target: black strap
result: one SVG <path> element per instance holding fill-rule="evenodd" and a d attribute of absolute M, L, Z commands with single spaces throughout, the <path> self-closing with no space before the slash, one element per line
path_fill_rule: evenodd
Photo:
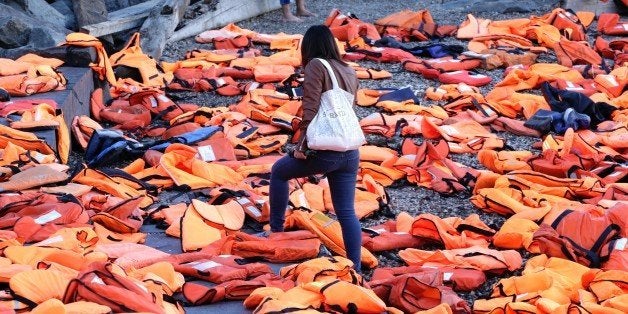
<path fill-rule="evenodd" d="M 477 227 L 469 224 L 459 224 L 456 228 L 456 229 L 460 234 L 464 231 L 468 231 L 489 237 L 495 235 L 495 232 Z"/>
<path fill-rule="evenodd" d="M 558 226 L 559 223 L 568 215 L 573 212 L 574 212 L 574 210 L 568 209 L 566 209 L 552 222 L 551 227 L 556 230 Z"/>
<path fill-rule="evenodd" d="M 607 238 L 613 238 L 619 234 L 621 230 L 620 226 L 619 226 L 615 224 L 610 224 L 601 234 L 591 248 L 592 251 L 597 253 L 605 243 Z M 610 236 L 613 231 L 616 235 Z"/>
<path fill-rule="evenodd" d="M 100 171 L 108 176 L 113 177 L 119 177 L 130 181 L 135 183 L 139 185 L 150 195 L 158 195 L 158 190 L 156 186 L 143 181 L 138 179 L 124 171 L 119 169 L 111 168 L 101 168 Z"/>
<path fill-rule="evenodd" d="M 471 101 L 474 106 L 480 111 L 482 112 L 482 113 L 485 117 L 489 117 L 490 116 L 478 102 L 474 97 L 471 97 Z"/>
<path fill-rule="evenodd" d="M 10 294 L 12 295 L 13 299 L 22 303 L 26 304 L 29 308 L 33 309 L 34 308 L 38 305 L 37 303 L 30 300 L 15 293 L 11 290 Z"/>

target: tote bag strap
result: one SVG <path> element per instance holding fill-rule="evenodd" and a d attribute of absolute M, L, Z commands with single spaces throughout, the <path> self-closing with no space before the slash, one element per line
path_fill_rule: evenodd
<path fill-rule="evenodd" d="M 317 59 L 324 65 L 328 72 L 332 81 L 332 83 L 333 89 L 337 89 L 339 88 L 337 80 L 335 74 L 330 65 L 328 61 L 324 59 L 318 58 Z"/>

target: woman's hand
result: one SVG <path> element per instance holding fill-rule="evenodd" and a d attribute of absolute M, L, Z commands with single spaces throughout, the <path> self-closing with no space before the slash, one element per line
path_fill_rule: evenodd
<path fill-rule="evenodd" d="M 307 157 L 304 152 L 303 152 L 299 150 L 295 150 L 293 154 L 293 157 L 297 159 L 306 159 Z"/>

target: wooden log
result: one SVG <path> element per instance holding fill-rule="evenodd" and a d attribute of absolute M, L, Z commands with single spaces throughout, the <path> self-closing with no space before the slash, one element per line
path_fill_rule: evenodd
<path fill-rule="evenodd" d="M 141 27 L 153 7 L 160 2 L 158 0 L 151 0 L 146 2 L 131 6 L 115 11 L 108 13 L 108 20 L 100 23 L 88 25 L 81 27 L 81 31 L 97 37 L 131 29 Z"/>
<path fill-rule="evenodd" d="M 206 30 L 222 27 L 230 23 L 241 21 L 265 13 L 281 8 L 280 1 L 276 0 L 220 0 L 217 5 L 215 11 L 210 11 L 190 22 L 184 27 L 174 33 L 167 41 L 172 42 L 194 36 Z"/>
<path fill-rule="evenodd" d="M 73 4 L 73 10 L 75 14 L 77 21 L 78 27 L 80 28 L 84 26 L 93 24 L 103 22 L 108 20 L 108 13 L 105 2 L 104 0 L 72 0 Z M 111 36 L 105 36 L 101 38 L 101 39 L 111 44 L 114 42 Z"/>
<path fill-rule="evenodd" d="M 191 0 L 163 0 L 160 4 L 153 8 L 140 29 L 142 51 L 155 59 L 159 59 L 165 47 L 167 40 L 173 33 L 189 4 Z"/>
<path fill-rule="evenodd" d="M 161 54 L 166 46 L 166 42 L 174 31 L 190 3 L 190 0 L 164 0 L 152 10 L 140 30 L 142 51 L 157 60 L 161 57 Z"/>

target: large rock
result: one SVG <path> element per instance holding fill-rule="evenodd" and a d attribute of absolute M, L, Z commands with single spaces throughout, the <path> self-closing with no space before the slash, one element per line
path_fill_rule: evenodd
<path fill-rule="evenodd" d="M 73 10 L 71 1 L 68 2 L 64 1 L 56 1 L 50 4 L 54 8 L 60 13 L 64 16 L 64 20 L 65 28 L 72 30 L 78 30 L 77 25 L 76 19 Z"/>
<path fill-rule="evenodd" d="M 6 2 L 14 8 L 16 7 L 22 10 L 31 16 L 41 21 L 45 21 L 52 24 L 65 28 L 65 22 L 66 18 L 63 14 L 58 11 L 44 0 L 10 0 Z"/>
<path fill-rule="evenodd" d="M 16 48 L 27 44 L 29 40 L 30 34 L 30 26 L 25 22 L 19 19 L 14 18 L 9 14 L 3 13 L 5 12 L 0 12 L 0 47 L 5 49 Z"/>
<path fill-rule="evenodd" d="M 108 12 L 110 12 L 118 10 L 121 8 L 129 6 L 129 1 L 127 0 L 105 0 L 105 4 Z"/>
<path fill-rule="evenodd" d="M 28 45 L 33 48 L 44 48 L 54 46 L 63 42 L 66 35 L 71 32 L 63 27 L 34 18 L 11 7 L 4 4 L 0 4 L 0 47 L 7 49 Z"/>

